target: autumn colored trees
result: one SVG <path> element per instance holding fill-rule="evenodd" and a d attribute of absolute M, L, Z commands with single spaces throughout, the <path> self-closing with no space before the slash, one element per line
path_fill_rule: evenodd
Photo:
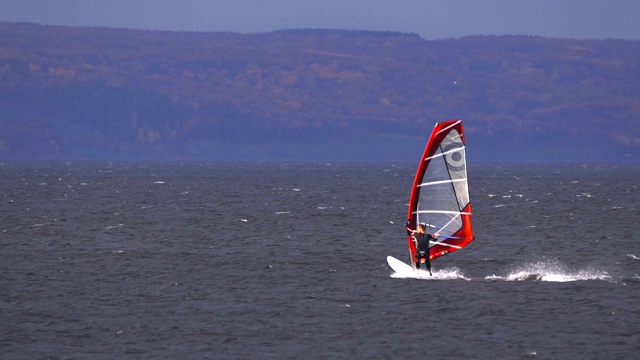
<path fill-rule="evenodd" d="M 389 158 L 407 151 L 402 144 L 419 140 L 419 133 L 428 133 L 436 121 L 462 117 L 469 132 L 491 151 L 491 144 L 564 142 L 565 146 L 605 146 L 623 153 L 637 153 L 640 148 L 640 60 L 640 41 L 590 41 L 517 36 L 483 37 L 426 41 L 413 34 L 382 32 L 323 30 L 291 30 L 260 34 L 213 33 L 186 33 L 0 23 L 0 157 L 89 153 L 122 156 L 219 156 L 245 141 L 260 149 L 297 149 L 298 154 L 318 154 L 328 149 L 321 144 L 336 143 L 347 152 L 350 144 L 366 149 L 384 145 Z"/>

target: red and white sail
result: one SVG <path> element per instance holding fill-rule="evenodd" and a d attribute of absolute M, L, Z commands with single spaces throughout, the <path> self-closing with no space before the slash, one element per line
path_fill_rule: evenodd
<path fill-rule="evenodd" d="M 471 222 L 472 209 L 470 201 L 467 177 L 466 151 L 463 127 L 461 120 L 452 120 L 436 124 L 432 132 L 417 170 L 410 198 L 408 214 L 408 226 L 415 230 L 418 224 L 423 223 L 427 225 L 427 233 L 434 234 L 439 234 L 439 238 L 431 243 L 430 256 L 431 260 L 460 249 L 467 245 L 474 239 Z M 408 239 L 412 266 L 415 266 L 416 248 L 412 238 L 409 234 Z"/>

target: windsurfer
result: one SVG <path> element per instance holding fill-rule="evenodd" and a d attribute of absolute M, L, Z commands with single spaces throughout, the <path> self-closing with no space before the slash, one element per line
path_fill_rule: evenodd
<path fill-rule="evenodd" d="M 416 268 L 420 269 L 422 263 L 424 263 L 426 268 L 432 276 L 431 270 L 431 266 L 429 258 L 430 256 L 430 241 L 437 239 L 439 235 L 437 233 L 431 234 L 426 233 L 426 224 L 420 224 L 416 230 L 410 230 L 416 246 Z"/>

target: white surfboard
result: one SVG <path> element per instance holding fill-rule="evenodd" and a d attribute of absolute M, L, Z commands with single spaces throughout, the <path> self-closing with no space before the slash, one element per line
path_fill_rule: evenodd
<path fill-rule="evenodd" d="M 387 256 L 387 261 L 392 270 L 399 274 L 410 274 L 414 273 L 414 269 L 408 264 L 391 256 Z"/>

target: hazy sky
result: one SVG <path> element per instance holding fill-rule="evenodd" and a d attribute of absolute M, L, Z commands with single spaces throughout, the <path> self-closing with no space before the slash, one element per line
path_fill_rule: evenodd
<path fill-rule="evenodd" d="M 283 29 L 302 28 L 323 28 L 414 32 L 426 39 L 437 39 L 475 35 L 538 35 L 546 37 L 585 39 L 640 39 L 640 0 L 263 0 L 0 0 L 0 21 L 6 21 L 79 26 L 95 26 L 184 31 L 264 32 Z"/>

